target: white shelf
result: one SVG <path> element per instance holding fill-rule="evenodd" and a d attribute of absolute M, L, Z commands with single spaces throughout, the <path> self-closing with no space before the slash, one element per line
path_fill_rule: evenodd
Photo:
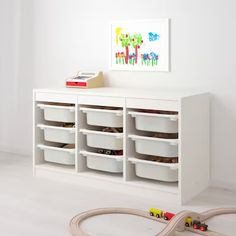
<path fill-rule="evenodd" d="M 84 182 L 86 184 L 99 182 L 104 186 L 108 185 L 104 180 L 120 184 L 119 190 L 126 189 L 132 186 L 137 187 L 141 195 L 145 195 L 144 188 L 147 192 L 154 191 L 175 194 L 181 203 L 185 203 L 204 190 L 209 184 L 209 94 L 188 89 L 164 88 L 146 90 L 142 89 L 104 88 L 84 89 L 40 89 L 34 90 L 33 141 L 33 160 L 35 175 L 45 174 L 50 177 L 50 172 L 62 180 L 70 173 L 68 180 Z M 47 148 L 52 151 L 58 151 L 57 147 L 38 146 L 41 142 L 48 146 L 49 142 L 45 141 L 44 133 L 40 129 L 65 130 L 61 127 L 55 127 L 53 122 L 58 120 L 68 122 L 72 120 L 76 128 L 70 129 L 75 139 L 75 150 L 71 151 L 75 161 L 74 166 L 69 166 L 45 162 L 44 153 L 40 148 Z M 153 173 L 158 167 L 169 168 L 174 171 L 178 171 L 177 182 L 171 183 L 137 177 L 135 170 L 135 164 L 141 164 L 152 167 Z M 122 173 L 112 173 L 87 169 L 87 156 L 94 158 L 115 161 L 119 161 L 123 163 Z M 139 159 L 144 155 L 161 156 L 168 158 L 179 158 L 179 163 L 174 164 L 153 162 Z M 104 124 L 109 124 L 114 127 L 118 122 L 123 128 L 123 133 L 114 133 L 100 131 Z M 178 139 L 159 138 L 150 136 L 153 132 L 168 133 L 178 133 Z M 123 151 L 123 156 L 113 156 L 95 153 L 99 148 L 111 150 Z M 172 111 L 174 114 L 159 114 L 154 111 Z M 48 114 L 51 121 L 46 123 L 44 115 L 49 108 Z M 93 126 L 88 121 L 88 114 L 90 114 L 89 118 Z M 62 103 L 58 106 L 52 103 Z M 148 178 L 148 169 L 145 173 Z M 61 150 L 63 154 L 68 152 Z M 71 104 L 70 107 L 64 104 Z M 109 163 L 104 161 L 104 165 Z M 137 127 L 135 122 L 139 123 Z"/>

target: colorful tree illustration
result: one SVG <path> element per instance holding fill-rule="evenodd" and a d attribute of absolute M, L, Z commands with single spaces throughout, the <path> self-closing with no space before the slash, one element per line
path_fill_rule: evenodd
<path fill-rule="evenodd" d="M 139 33 L 135 33 L 132 38 L 131 42 L 133 47 L 134 47 L 135 51 L 136 59 L 135 57 L 135 62 L 137 65 L 138 54 L 138 50 L 142 44 L 143 42 L 142 35 Z"/>
<path fill-rule="evenodd" d="M 119 38 L 121 42 L 121 46 L 124 47 L 125 47 L 125 64 L 128 64 L 129 51 L 129 47 L 131 42 L 131 38 L 129 34 L 121 34 Z"/>
<path fill-rule="evenodd" d="M 136 58 L 135 57 L 135 62 L 137 65 L 138 57 L 138 50 L 142 44 L 143 43 L 143 39 L 141 34 L 139 34 L 135 33 L 132 38 L 131 41 L 133 48 L 134 46 Z"/>

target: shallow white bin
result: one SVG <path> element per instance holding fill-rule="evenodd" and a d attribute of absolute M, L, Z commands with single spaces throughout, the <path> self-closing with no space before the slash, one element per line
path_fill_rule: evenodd
<path fill-rule="evenodd" d="M 137 130 L 150 131 L 156 132 L 171 133 L 178 133 L 178 115 L 169 115 L 152 113 L 138 112 L 129 111 L 128 114 L 135 118 L 135 125 Z"/>
<path fill-rule="evenodd" d="M 44 131 L 44 139 L 47 141 L 64 143 L 69 144 L 74 144 L 75 142 L 75 128 L 68 128 L 64 127 L 52 126 L 40 124 L 37 125 L 37 126 Z"/>
<path fill-rule="evenodd" d="M 57 163 L 67 165 L 74 165 L 75 163 L 75 149 L 72 149 L 62 148 L 50 146 L 39 144 L 38 147 L 44 151 L 44 157 L 45 161 Z"/>
<path fill-rule="evenodd" d="M 123 110 L 118 109 L 116 110 L 102 109 L 98 109 L 83 107 L 81 107 L 80 110 L 84 112 L 82 113 L 86 113 L 87 121 L 88 124 L 91 125 L 101 126 L 112 127 L 123 127 Z"/>
<path fill-rule="evenodd" d="M 122 173 L 123 171 L 123 156 L 112 156 L 101 154 L 90 152 L 84 151 L 79 152 L 83 155 L 87 157 L 87 167 L 91 169 L 97 170 L 114 173 Z"/>
<path fill-rule="evenodd" d="M 150 179 L 168 182 L 177 182 L 178 180 L 178 164 L 161 163 L 142 160 L 135 158 L 129 158 L 129 162 L 130 161 L 135 164 L 135 167 L 136 175 L 140 177 Z"/>
<path fill-rule="evenodd" d="M 92 147 L 108 149 L 115 150 L 122 150 L 123 148 L 123 133 L 113 133 L 98 131 L 88 130 L 86 129 L 82 129 L 79 131 L 86 135 L 87 143 L 88 146 Z"/>
<path fill-rule="evenodd" d="M 36 105 L 41 109 L 45 110 L 44 111 L 44 119 L 50 121 L 54 121 L 71 123 L 75 122 L 75 107 L 73 106 L 61 106 L 55 105 L 41 104 Z"/>
<path fill-rule="evenodd" d="M 176 139 L 165 139 L 150 137 L 135 135 L 129 135 L 128 137 L 132 139 L 135 143 L 135 149 L 137 153 L 149 155 L 167 157 L 177 157 L 178 155 L 178 140 Z"/>

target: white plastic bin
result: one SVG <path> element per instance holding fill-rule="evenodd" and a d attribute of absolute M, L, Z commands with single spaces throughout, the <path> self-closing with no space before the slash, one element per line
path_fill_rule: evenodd
<path fill-rule="evenodd" d="M 135 135 L 129 135 L 129 139 L 130 137 L 135 143 L 135 149 L 137 153 L 149 155 L 167 157 L 178 157 L 178 139 L 165 139 L 150 137 Z"/>
<path fill-rule="evenodd" d="M 38 147 L 44 151 L 44 157 L 45 161 L 62 164 L 67 165 L 75 165 L 75 149 L 71 149 L 56 147 L 39 144 Z"/>
<path fill-rule="evenodd" d="M 36 105 L 41 109 L 44 110 L 44 119 L 50 121 L 54 121 L 70 123 L 74 123 L 75 121 L 75 108 L 76 107 L 72 106 L 55 105 L 41 104 Z"/>
<path fill-rule="evenodd" d="M 107 149 L 116 150 L 122 150 L 123 148 L 123 133 L 113 133 L 98 131 L 89 130 L 85 129 L 81 129 L 80 132 L 82 132 L 85 136 L 86 134 L 87 145 L 91 147 Z"/>
<path fill-rule="evenodd" d="M 37 125 L 37 126 L 44 131 L 44 138 L 46 141 L 57 142 L 61 143 L 74 144 L 75 142 L 75 128 L 68 128 L 64 127 L 52 126 L 40 124 Z"/>
<path fill-rule="evenodd" d="M 93 108 L 81 107 L 80 110 L 84 113 L 86 114 L 87 122 L 87 124 L 92 125 L 108 127 L 123 127 L 123 110 L 119 109 L 115 110 L 110 109 L 97 109 Z"/>
<path fill-rule="evenodd" d="M 151 113 L 139 112 L 129 111 L 128 114 L 135 118 L 135 125 L 137 130 L 148 131 L 156 132 L 171 133 L 178 133 L 178 115 L 173 115 L 161 114 Z"/>
<path fill-rule="evenodd" d="M 87 158 L 87 167 L 91 169 L 103 171 L 113 173 L 122 173 L 123 171 L 123 156 L 112 156 L 96 153 L 84 151 L 79 152 Z"/>
<path fill-rule="evenodd" d="M 155 180 L 169 182 L 177 182 L 178 180 L 178 164 L 161 163 L 143 160 L 142 160 L 135 158 L 129 158 L 129 162 L 130 161 L 135 164 L 135 169 L 136 175 L 142 178 L 152 179 Z"/>

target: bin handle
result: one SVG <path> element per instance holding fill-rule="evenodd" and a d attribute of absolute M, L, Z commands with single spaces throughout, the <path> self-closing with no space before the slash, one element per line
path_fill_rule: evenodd
<path fill-rule="evenodd" d="M 168 163 L 154 162 L 143 159 L 139 159 L 131 157 L 132 158 L 128 158 L 129 161 L 134 164 L 137 163 L 142 163 L 148 165 L 162 166 L 168 168 L 172 170 L 177 170 L 178 168 L 178 163 L 170 163 L 172 164 Z"/>
<path fill-rule="evenodd" d="M 122 156 L 116 157 L 118 156 L 112 156 L 111 154 L 111 156 L 103 154 L 96 153 L 90 152 L 84 151 L 86 150 L 81 150 L 79 153 L 84 156 L 86 157 L 90 155 L 99 157 L 100 156 L 106 158 L 112 159 L 118 161 L 116 162 L 123 161 L 123 156 L 121 157 Z"/>

